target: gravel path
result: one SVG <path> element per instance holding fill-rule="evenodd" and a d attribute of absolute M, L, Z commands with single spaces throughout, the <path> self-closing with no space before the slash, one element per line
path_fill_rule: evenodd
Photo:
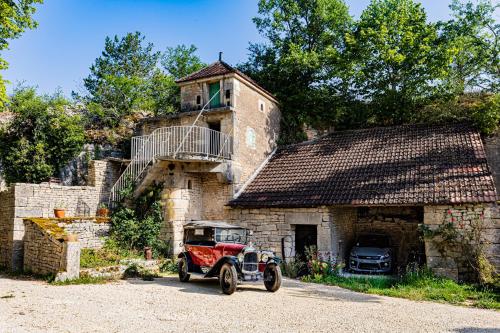
<path fill-rule="evenodd" d="M 416 302 L 400 299 L 361 294 L 339 288 L 309 284 L 287 280 L 277 293 L 267 293 L 261 285 L 242 285 L 235 294 L 228 296 L 221 294 L 216 281 L 198 280 L 185 284 L 180 282 L 174 277 L 161 278 L 154 281 L 131 280 L 99 285 L 52 286 L 39 281 L 14 280 L 0 277 L 0 333 L 19 332 L 208 332 L 433 332 L 500 332 L 500 313 L 490 310 L 483 310 L 426 302 Z"/>

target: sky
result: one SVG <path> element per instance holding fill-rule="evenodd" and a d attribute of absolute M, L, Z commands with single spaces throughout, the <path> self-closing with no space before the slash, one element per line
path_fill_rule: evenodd
<path fill-rule="evenodd" d="M 73 91 L 82 92 L 82 81 L 89 73 L 89 67 L 103 50 L 105 37 L 117 35 L 122 36 L 129 32 L 139 31 L 145 35 L 148 41 L 153 43 L 157 50 L 164 51 L 166 47 L 182 44 L 198 46 L 198 53 L 204 62 L 209 63 L 217 60 L 218 52 L 222 50 L 224 60 L 231 64 L 240 63 L 247 59 L 249 42 L 263 41 L 251 19 L 257 15 L 257 0 L 83 0 L 46 0 L 40 5 L 34 17 L 39 23 L 38 29 L 26 31 L 19 39 L 10 41 L 10 49 L 2 52 L 2 56 L 9 62 L 9 69 L 2 73 L 5 79 L 9 80 L 8 93 L 19 83 L 37 87 L 41 93 L 52 93 L 58 89 L 68 96 Z M 448 0 L 421 0 L 427 11 L 429 20 L 435 21 L 449 18 Z M 352 16 L 358 17 L 371 0 L 346 0 Z"/>

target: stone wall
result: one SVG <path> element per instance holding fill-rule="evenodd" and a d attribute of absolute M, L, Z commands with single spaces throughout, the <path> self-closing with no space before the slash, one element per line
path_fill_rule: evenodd
<path fill-rule="evenodd" d="M 476 226 L 480 223 L 480 228 L 482 235 L 481 240 L 486 246 L 486 254 L 488 259 L 496 268 L 497 272 L 500 272 L 500 215 L 498 211 L 498 207 L 493 205 L 481 205 L 431 206 L 424 207 L 424 224 L 431 230 L 436 230 L 442 225 L 450 223 L 463 235 L 470 235 L 470 231 L 477 228 Z M 468 262 L 466 260 L 466 256 L 460 247 L 456 249 L 447 249 L 443 252 L 440 248 L 441 241 L 440 237 L 425 239 L 425 249 L 427 260 L 427 264 L 435 273 L 452 278 L 456 280 L 469 280 L 474 278 L 473 273 Z"/>
<path fill-rule="evenodd" d="M 79 277 L 80 255 L 80 244 L 76 241 L 69 240 L 66 233 L 53 222 L 46 219 L 25 219 L 24 256 L 23 270 L 29 272 L 42 275 L 54 274 L 58 280 L 70 279 Z"/>
<path fill-rule="evenodd" d="M 5 229 L 8 239 L 6 242 L 2 242 L 3 253 L 1 261 L 7 263 L 7 267 L 15 270 L 22 269 L 23 247 L 22 243 L 25 231 L 22 219 L 28 217 L 53 217 L 53 209 L 58 206 L 65 206 L 67 216 L 86 216 L 95 215 L 99 201 L 99 188 L 82 186 L 70 187 L 46 183 L 41 184 L 14 184 L 6 191 L 2 192 L 0 196 L 8 198 L 6 201 L 0 201 L 0 211 L 4 211 L 0 215 L 0 228 Z"/>
<path fill-rule="evenodd" d="M 247 228 L 253 231 L 253 235 L 249 238 L 258 248 L 267 249 L 274 251 L 280 256 L 288 259 L 295 257 L 295 226 L 299 224 L 302 225 L 317 225 L 317 240 L 318 250 L 326 256 L 330 256 L 335 258 L 338 254 L 336 248 L 332 246 L 332 216 L 330 210 L 326 207 L 319 208 L 277 208 L 255 209 L 233 209 L 228 212 L 230 222 Z M 282 239 L 284 242 L 284 257 L 282 250 Z"/>
<path fill-rule="evenodd" d="M 95 249 L 99 249 L 103 247 L 109 234 L 111 226 L 108 219 L 98 218 L 72 218 L 68 219 L 59 219 L 55 220 L 58 226 L 62 228 L 67 234 L 72 234 L 76 235 L 81 248 Z"/>
<path fill-rule="evenodd" d="M 119 162 L 111 160 L 94 160 L 89 163 L 88 178 L 87 185 L 93 187 L 97 189 L 99 193 L 98 200 L 101 203 L 108 203 L 111 189 L 118 179 L 120 177 L 121 173 L 126 166 Z"/>

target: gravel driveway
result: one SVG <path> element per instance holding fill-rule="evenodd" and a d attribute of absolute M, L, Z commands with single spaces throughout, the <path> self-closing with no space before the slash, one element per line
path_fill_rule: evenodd
<path fill-rule="evenodd" d="M 14 280 L 0 277 L 0 332 L 187 332 L 334 332 L 338 331 L 381 332 L 500 332 L 500 313 L 490 310 L 483 310 L 426 302 L 416 302 L 400 299 L 361 294 L 339 288 L 316 285 L 287 280 L 277 293 L 268 293 L 259 285 L 242 285 L 235 294 L 228 296 L 221 294 L 216 281 L 198 280 L 185 284 L 180 282 L 174 277 L 161 278 L 154 281 L 131 280 L 99 285 L 52 286 L 39 281 Z"/>

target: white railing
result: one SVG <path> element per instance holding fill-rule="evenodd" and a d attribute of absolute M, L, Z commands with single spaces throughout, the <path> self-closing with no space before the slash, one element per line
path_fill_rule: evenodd
<path fill-rule="evenodd" d="M 112 204 L 121 200 L 123 196 L 123 191 L 129 186 L 133 186 L 140 181 L 149 165 L 159 158 L 186 160 L 207 160 L 219 162 L 231 159 L 233 145 L 231 136 L 205 127 L 193 126 L 173 126 L 155 129 L 150 135 L 137 137 L 132 138 L 131 153 L 131 161 L 125 170 L 111 189 L 110 198 L 110 203 Z"/>

